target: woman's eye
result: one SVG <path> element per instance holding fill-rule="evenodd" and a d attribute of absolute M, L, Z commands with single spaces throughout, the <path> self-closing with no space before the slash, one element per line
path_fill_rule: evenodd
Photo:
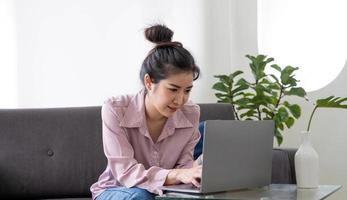
<path fill-rule="evenodd" d="M 189 93 L 191 92 L 191 90 L 187 90 L 184 92 Z"/>
<path fill-rule="evenodd" d="M 176 92 L 178 90 L 174 88 L 170 88 L 170 89 L 172 92 Z"/>

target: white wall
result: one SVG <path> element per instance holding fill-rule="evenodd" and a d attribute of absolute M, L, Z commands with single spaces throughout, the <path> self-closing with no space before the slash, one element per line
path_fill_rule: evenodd
<path fill-rule="evenodd" d="M 141 86 L 138 76 L 141 63 L 143 59 L 152 46 L 143 38 L 143 29 L 146 25 L 157 22 L 164 22 L 175 31 L 174 39 L 182 42 L 187 49 L 191 51 L 202 71 L 202 77 L 195 82 L 195 86 L 191 97 L 194 102 L 215 102 L 214 92 L 210 88 L 216 80 L 212 75 L 228 73 L 233 66 L 241 66 L 247 64 L 244 55 L 249 53 L 253 54 L 257 52 L 256 43 L 256 0 L 238 1 L 221 0 L 217 1 L 200 0 L 188 1 L 180 0 L 164 1 L 156 0 L 110 1 L 104 0 L 96 2 L 91 0 L 86 1 L 80 0 L 69 1 L 15 0 L 14 4 L 16 23 L 16 31 L 18 74 L 18 104 L 11 107 L 46 107 L 100 105 L 107 96 L 136 92 Z M 242 7 L 247 7 L 250 11 L 247 15 L 242 11 Z"/>
<path fill-rule="evenodd" d="M 107 96 L 136 92 L 141 86 L 138 75 L 141 63 L 147 53 L 153 46 L 143 38 L 143 29 L 146 25 L 157 22 L 164 22 L 175 31 L 174 39 L 182 42 L 186 48 L 191 51 L 202 71 L 202 78 L 196 81 L 194 91 L 191 98 L 197 102 L 216 102 L 213 93 L 210 89 L 214 81 L 210 74 L 228 72 L 231 65 L 230 49 L 231 39 L 231 10 L 235 3 L 226 0 L 213 2 L 196 0 L 192 1 L 177 0 L 173 1 L 147 0 L 120 1 L 64 0 L 54 1 L 32 0 L 15 0 L 17 35 L 18 59 L 18 86 L 19 100 L 18 107 L 48 107 L 71 106 L 100 105 Z"/>

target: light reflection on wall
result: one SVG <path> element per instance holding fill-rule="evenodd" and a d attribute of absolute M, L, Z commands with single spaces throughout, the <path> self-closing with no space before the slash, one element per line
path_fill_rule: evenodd
<path fill-rule="evenodd" d="M 275 62 L 281 65 L 292 65 L 300 68 L 296 73 L 302 87 L 309 91 L 317 90 L 325 86 L 335 79 L 341 71 L 347 58 L 347 28 L 346 24 L 347 14 L 346 10 L 347 6 L 347 1 L 331 0 L 308 0 L 304 1 L 296 0 L 258 0 L 258 45 L 259 53 L 271 56 L 275 58 Z"/>

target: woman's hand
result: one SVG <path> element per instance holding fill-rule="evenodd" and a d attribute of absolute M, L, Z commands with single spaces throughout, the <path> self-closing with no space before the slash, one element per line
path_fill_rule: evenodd
<path fill-rule="evenodd" d="M 200 182 L 202 174 L 202 166 L 194 166 L 194 167 L 187 169 L 174 169 L 170 171 L 166 179 L 165 184 L 166 185 L 170 185 L 182 183 L 188 184 L 191 183 L 195 186 L 198 187 L 200 187 Z"/>
<path fill-rule="evenodd" d="M 203 154 L 202 154 L 194 161 L 193 166 L 198 166 L 203 164 Z"/>

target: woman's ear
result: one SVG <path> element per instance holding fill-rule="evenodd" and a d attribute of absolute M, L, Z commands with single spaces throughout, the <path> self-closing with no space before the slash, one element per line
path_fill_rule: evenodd
<path fill-rule="evenodd" d="M 150 74 L 145 74 L 144 77 L 144 84 L 147 90 L 150 91 L 152 88 L 152 81 L 149 75 Z"/>

